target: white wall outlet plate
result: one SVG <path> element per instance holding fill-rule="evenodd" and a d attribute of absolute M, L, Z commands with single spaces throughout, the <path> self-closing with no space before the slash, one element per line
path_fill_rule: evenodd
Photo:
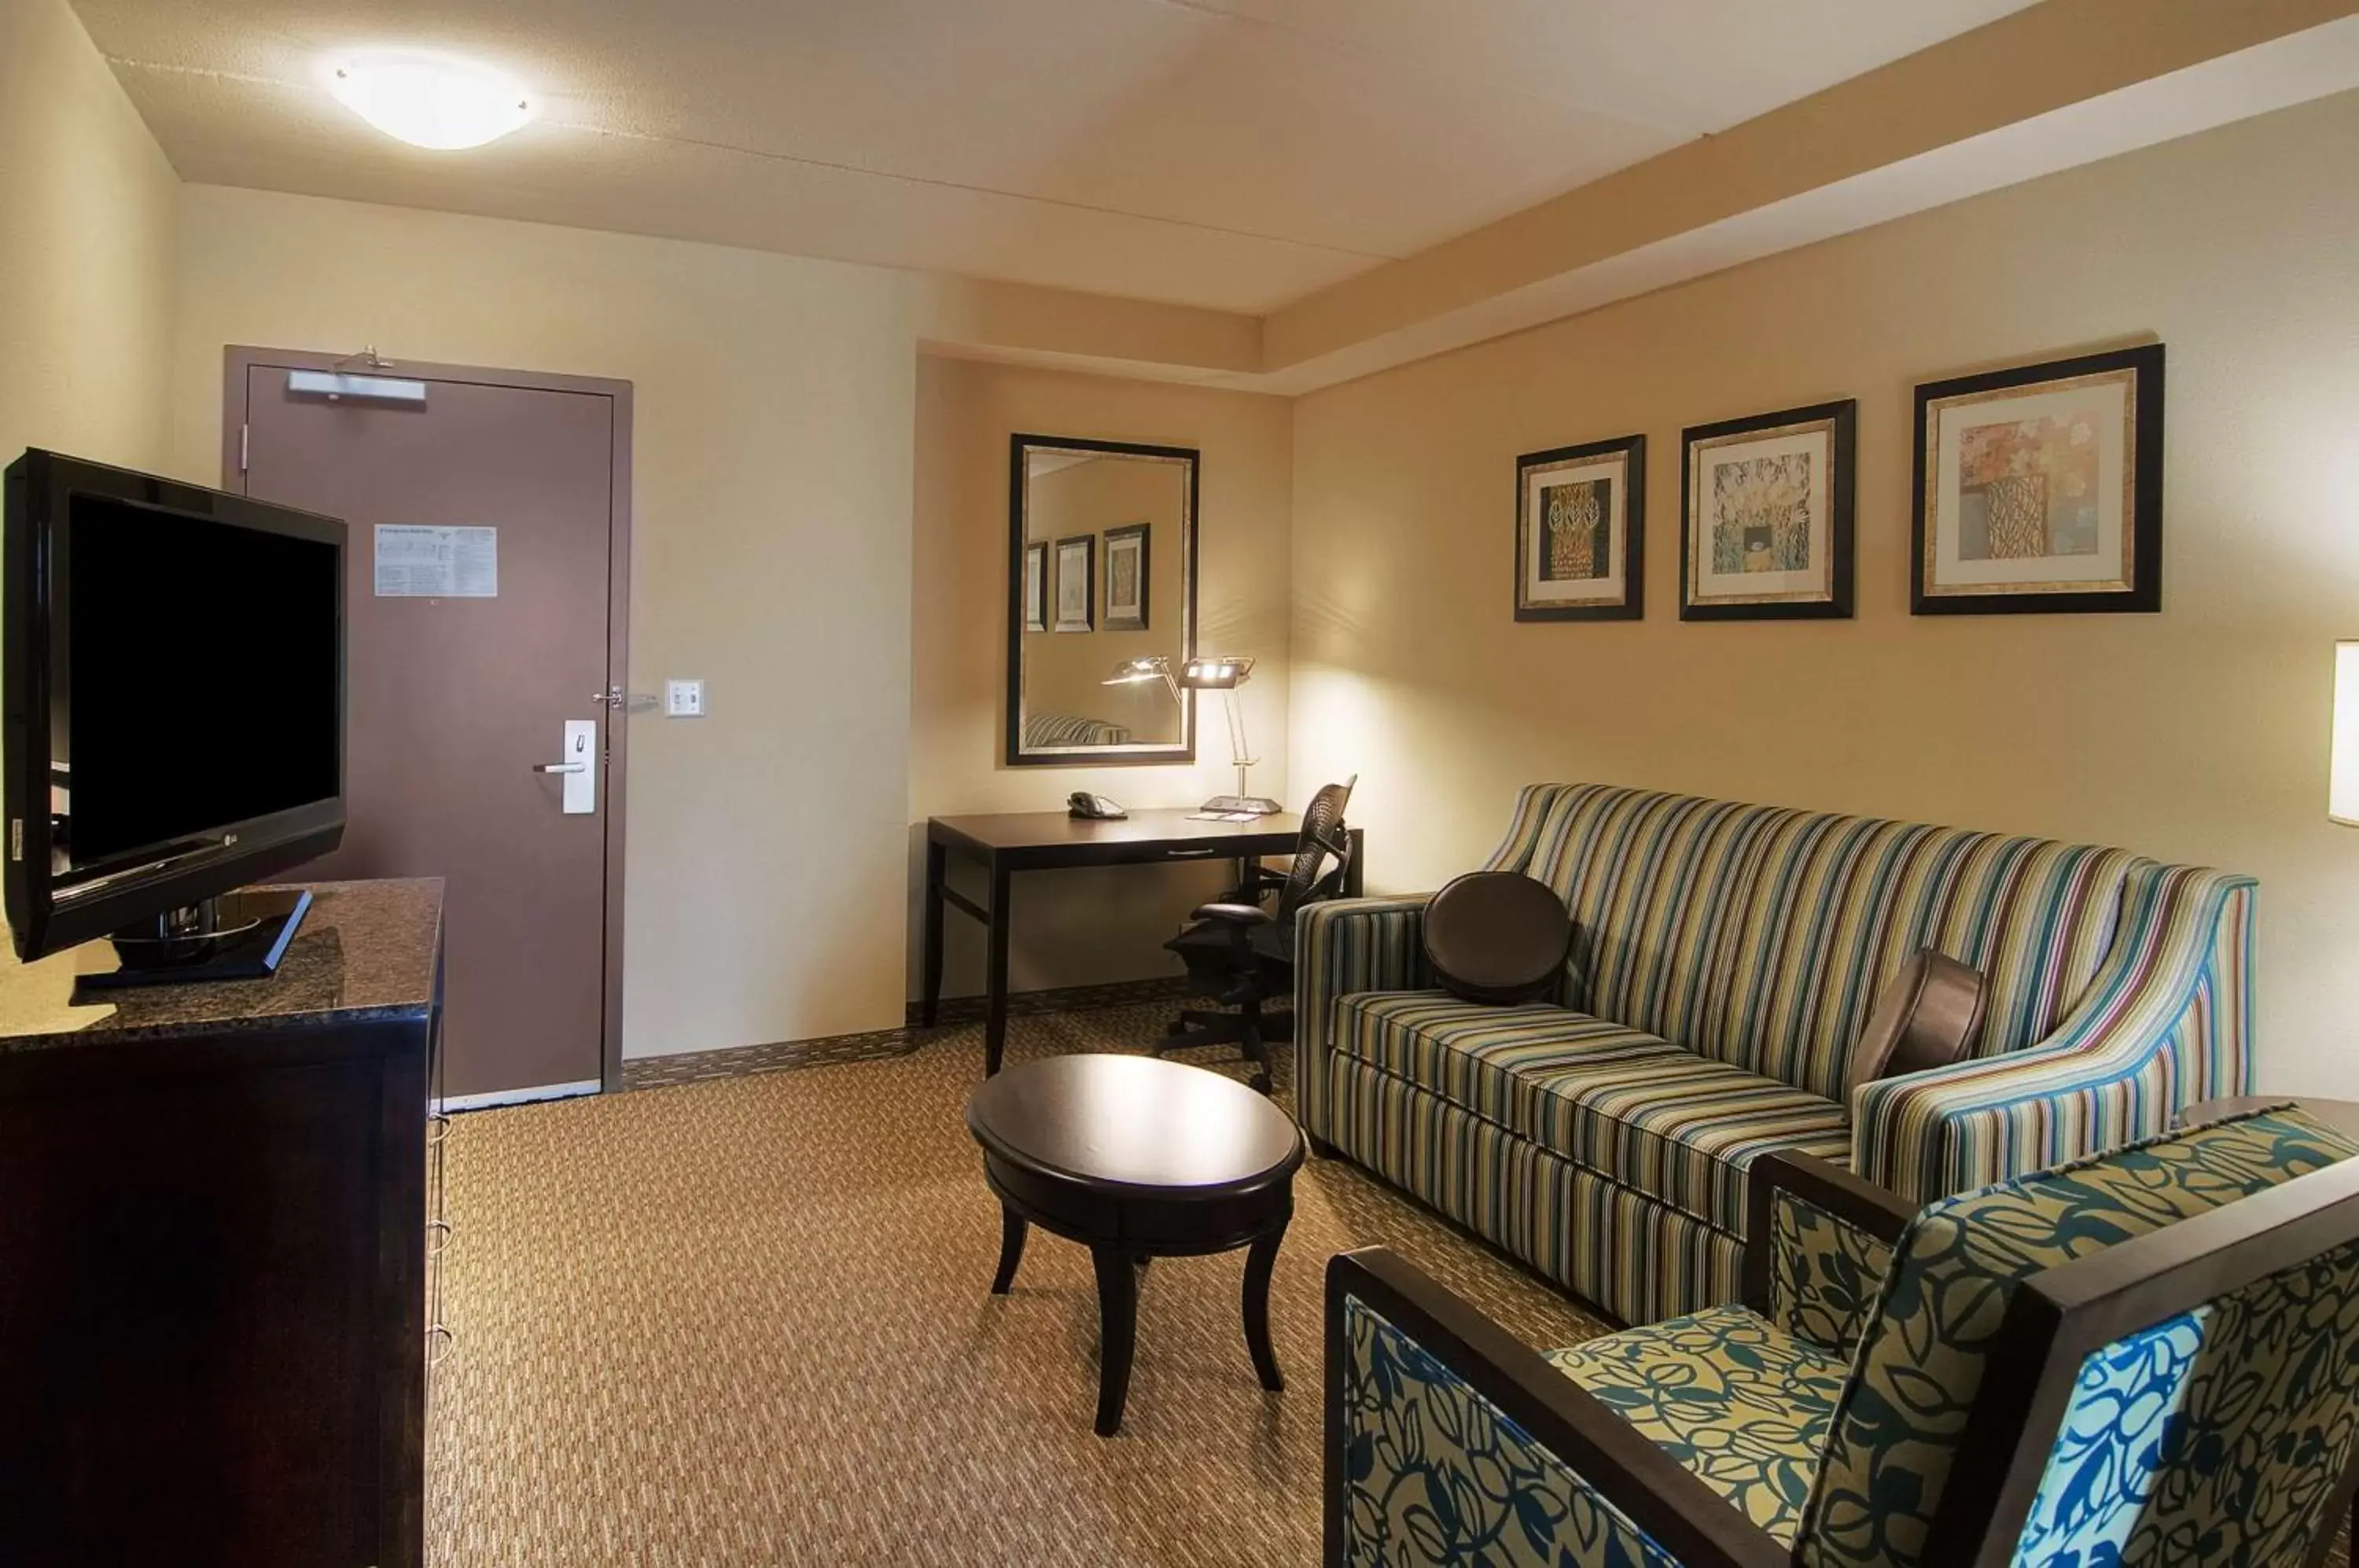
<path fill-rule="evenodd" d="M 705 710 L 702 681 L 673 679 L 666 681 L 665 694 L 665 715 L 673 717 L 703 716 Z"/>

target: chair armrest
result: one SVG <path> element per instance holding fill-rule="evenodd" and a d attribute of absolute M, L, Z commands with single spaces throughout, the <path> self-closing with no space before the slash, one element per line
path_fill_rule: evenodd
<path fill-rule="evenodd" d="M 1354 993 L 1421 989 L 1432 984 L 1421 940 L 1423 916 L 1430 893 L 1386 897 L 1334 899 L 1304 905 L 1296 915 L 1294 1018 L 1297 1061 L 1297 1118 L 1314 1138 L 1330 1138 L 1332 1128 L 1326 1069 L 1335 998 Z"/>
<path fill-rule="evenodd" d="M 1274 923 L 1274 918 L 1269 911 L 1255 905 L 1231 902 L 1213 902 L 1198 906 L 1190 915 L 1191 920 L 1219 921 L 1240 927 Z"/>
<path fill-rule="evenodd" d="M 1748 1167 L 1748 1225 L 1743 1273 L 1743 1300 L 1747 1306 L 1784 1331 L 1842 1355 L 1854 1350 L 1872 1312 L 1897 1243 L 1915 1211 L 1894 1194 L 1824 1160 L 1801 1154 L 1767 1154 Z"/>
<path fill-rule="evenodd" d="M 2252 878 L 2144 861 L 2132 868 L 2124 889 L 2119 928 L 2094 979 L 2053 1035 L 2024 1050 L 1864 1084 L 1853 1093 L 1854 1171 L 1911 1202 L 1924 1202 L 2165 1131 L 2178 1110 L 2196 1101 L 2247 1092 L 2250 1088 Z"/>
<path fill-rule="evenodd" d="M 1325 1561 L 1330 1564 L 1502 1561 L 1542 1563 L 1584 1568 L 1672 1559 L 1684 1568 L 1788 1568 L 1792 1554 L 1598 1399 L 1449 1290 L 1382 1247 L 1331 1258 L 1326 1300 Z"/>

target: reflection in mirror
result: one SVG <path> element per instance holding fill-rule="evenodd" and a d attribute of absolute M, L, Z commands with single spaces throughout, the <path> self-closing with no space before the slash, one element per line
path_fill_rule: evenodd
<path fill-rule="evenodd" d="M 1011 439 L 1010 649 L 1007 753 L 1010 764 L 1041 765 L 1193 760 L 1192 698 L 1167 679 L 1136 679 L 1141 669 L 1180 666 L 1193 652 L 1195 613 L 1195 503 L 1198 455 L 1195 450 L 1018 435 Z"/>

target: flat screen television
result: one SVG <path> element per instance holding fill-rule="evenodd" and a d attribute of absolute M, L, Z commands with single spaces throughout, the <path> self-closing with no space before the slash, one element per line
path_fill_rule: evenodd
<path fill-rule="evenodd" d="M 0 701 L 5 706 L 5 907 L 16 954 L 26 961 L 102 937 L 116 938 L 122 981 L 249 976 L 274 968 L 302 911 L 295 899 L 238 906 L 222 897 L 334 849 L 344 827 L 345 525 L 332 518 L 32 449 L 5 472 L 5 583 L 0 588 Z"/>

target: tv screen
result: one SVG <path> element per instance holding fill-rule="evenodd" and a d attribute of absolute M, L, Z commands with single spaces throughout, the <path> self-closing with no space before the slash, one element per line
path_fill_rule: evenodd
<path fill-rule="evenodd" d="M 6 725 L 0 757 L 8 821 L 5 898 L 15 951 L 25 960 L 103 936 L 155 941 L 159 920 L 174 931 L 210 920 L 209 900 L 332 851 L 343 830 L 345 528 L 341 520 L 32 449 L 5 470 L 5 603 L 0 603 L 0 691 Z"/>
<path fill-rule="evenodd" d="M 66 781 L 53 845 L 76 870 L 339 794 L 338 584 L 342 553 L 337 546 L 85 493 L 71 497 L 66 549 L 71 562 L 63 613 L 70 657 L 51 676 L 52 767 Z"/>

